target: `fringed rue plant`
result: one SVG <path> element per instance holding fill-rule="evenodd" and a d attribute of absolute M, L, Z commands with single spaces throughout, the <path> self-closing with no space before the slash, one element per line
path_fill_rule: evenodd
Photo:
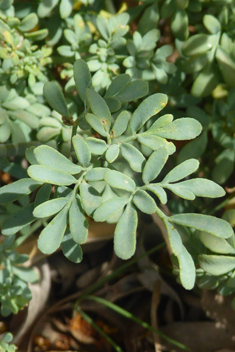
<path fill-rule="evenodd" d="M 196 159 L 187 159 L 163 176 L 162 171 L 169 157 L 177 150 L 173 141 L 193 139 L 200 134 L 202 129 L 200 123 L 195 119 L 186 117 L 175 120 L 171 114 L 164 114 L 163 110 L 167 103 L 167 95 L 158 92 L 145 98 L 132 111 L 128 109 L 127 101 L 142 98 L 147 95 L 147 86 L 143 80 L 131 82 L 128 74 L 119 75 L 111 84 L 103 97 L 91 87 L 91 77 L 87 64 L 79 58 L 74 64 L 74 78 L 78 94 L 84 105 L 84 110 L 76 120 L 72 118 L 61 90 L 57 83 L 49 82 L 44 85 L 44 94 L 51 107 L 62 115 L 63 122 L 72 127 L 72 145 L 70 157 L 66 157 L 52 147 L 45 145 L 29 148 L 25 154 L 31 165 L 28 169 L 29 178 L 22 179 L 0 189 L 1 203 L 12 202 L 38 189 L 36 199 L 7 218 L 2 224 L 2 233 L 6 236 L 13 235 L 38 219 L 44 220 L 44 228 L 39 236 L 38 247 L 44 254 L 50 254 L 56 251 L 61 245 L 64 255 L 78 264 L 82 259 L 81 245 L 87 241 L 89 223 L 87 216 L 98 222 L 109 222 L 116 223 L 114 235 L 114 250 L 119 258 L 128 259 L 135 253 L 136 241 L 136 233 L 139 212 L 150 214 L 157 213 L 166 227 L 170 247 L 179 271 L 179 277 L 182 284 L 186 289 L 192 289 L 195 283 L 196 272 L 194 260 L 184 245 L 181 236 L 185 227 L 197 232 L 203 231 L 213 238 L 225 241 L 233 236 L 233 232 L 229 224 L 224 220 L 202 214 L 178 214 L 168 217 L 161 209 L 161 204 L 167 204 L 169 191 L 184 199 L 193 200 L 196 196 L 213 198 L 225 196 L 224 190 L 212 181 L 202 178 L 187 178 L 198 169 L 199 163 Z M 203 269 L 205 259 L 202 253 L 200 261 Z M 52 185 L 56 190 L 51 193 Z"/>

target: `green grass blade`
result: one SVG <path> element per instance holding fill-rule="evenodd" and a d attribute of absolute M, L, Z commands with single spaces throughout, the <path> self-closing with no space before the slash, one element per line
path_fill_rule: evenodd
<path fill-rule="evenodd" d="M 89 316 L 83 311 L 80 308 L 76 307 L 76 311 L 81 315 L 83 319 L 87 321 L 100 335 L 105 338 L 108 343 L 115 349 L 115 351 L 119 352 L 123 352 L 123 350 L 100 328 L 93 320 L 90 316 Z"/>
<path fill-rule="evenodd" d="M 163 338 L 169 342 L 180 348 L 184 350 L 189 350 L 188 347 L 169 337 L 159 331 L 147 323 L 141 320 L 136 317 L 131 313 L 115 304 L 108 301 L 100 297 L 89 295 L 85 298 L 92 300 L 105 306 L 115 311 L 121 315 L 133 321 L 152 332 L 156 333 Z"/>

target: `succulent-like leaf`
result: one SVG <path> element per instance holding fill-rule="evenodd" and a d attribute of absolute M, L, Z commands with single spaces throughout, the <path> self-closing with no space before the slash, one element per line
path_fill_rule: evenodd
<path fill-rule="evenodd" d="M 38 17 L 35 13 L 31 13 L 25 17 L 21 22 L 21 24 L 17 27 L 20 31 L 25 32 L 32 30 L 37 25 L 38 21 Z"/>
<path fill-rule="evenodd" d="M 205 246 L 206 247 L 212 251 L 212 252 L 224 254 L 235 254 L 235 250 L 228 242 L 228 241 L 222 238 L 216 237 L 206 232 L 199 232 L 199 237 L 201 241 Z"/>
<path fill-rule="evenodd" d="M 161 185 L 165 188 L 170 190 L 178 196 L 184 199 L 190 200 L 194 200 L 195 198 L 195 196 L 193 192 L 190 191 L 192 190 L 182 187 L 178 186 L 178 184 L 167 184 L 163 185 L 161 182 Z"/>
<path fill-rule="evenodd" d="M 164 166 L 168 158 L 168 152 L 166 148 L 162 147 L 161 147 L 151 154 L 144 167 L 142 177 L 145 184 L 147 184 L 154 180 L 159 174 Z"/>
<path fill-rule="evenodd" d="M 137 79 L 131 82 L 115 96 L 118 100 L 123 103 L 127 102 L 134 101 L 143 97 L 148 93 L 148 84 L 146 81 Z"/>
<path fill-rule="evenodd" d="M 39 205 L 34 209 L 33 214 L 36 217 L 41 218 L 48 217 L 57 213 L 67 204 L 69 199 L 64 197 L 60 197 L 62 198 L 58 198 L 46 201 L 43 203 Z"/>
<path fill-rule="evenodd" d="M 163 188 L 157 184 L 147 184 L 145 188 L 149 191 L 150 191 L 156 195 L 159 199 L 162 204 L 166 204 L 167 202 L 167 195 Z"/>
<path fill-rule="evenodd" d="M 128 259 L 133 256 L 135 251 L 136 245 L 136 231 L 138 220 L 137 212 L 130 202 L 126 207 L 123 213 L 116 226 L 114 237 L 114 249 L 117 256 L 122 259 Z"/>
<path fill-rule="evenodd" d="M 33 179 L 40 182 L 53 184 L 56 185 L 70 185 L 74 183 L 76 183 L 77 180 L 70 174 L 57 169 L 42 165 L 33 165 L 29 167 L 27 173 L 28 171 L 29 176 Z"/>
<path fill-rule="evenodd" d="M 74 62 L 74 77 L 76 88 L 82 101 L 85 102 L 86 98 L 86 90 L 91 84 L 91 75 L 87 64 L 84 60 L 80 59 Z"/>
<path fill-rule="evenodd" d="M 171 222 L 185 226 L 194 228 L 198 230 L 207 232 L 215 236 L 222 238 L 228 238 L 232 236 L 233 235 L 233 231 L 231 227 L 227 222 L 222 219 L 217 218 L 212 216 L 200 214 L 178 214 L 171 216 L 168 220 Z"/>
<path fill-rule="evenodd" d="M 42 253 L 46 254 L 50 254 L 56 251 L 59 247 L 63 238 L 67 225 L 67 223 L 68 207 L 64 207 L 50 222 L 42 231 L 39 237 L 38 242 L 38 247 Z"/>
<path fill-rule="evenodd" d="M 227 273 L 235 268 L 235 257 L 233 256 L 214 255 L 200 254 L 198 258 L 201 268 L 211 275 L 217 275 L 215 276 L 223 275 Z"/>
<path fill-rule="evenodd" d="M 29 194 L 39 187 L 42 183 L 29 178 L 24 178 L 26 179 L 21 179 L 12 183 L 7 185 L 0 188 L 0 204 L 4 204 L 12 202 L 20 198 L 25 195 Z"/>
<path fill-rule="evenodd" d="M 197 120 L 190 118 L 181 118 L 174 121 L 170 124 L 166 126 L 159 128 L 159 129 L 156 133 L 159 137 L 166 138 L 176 140 L 188 140 L 192 139 L 196 137 L 200 134 L 202 130 L 202 126 L 201 125 Z"/>
<path fill-rule="evenodd" d="M 114 144 L 110 146 L 109 146 L 106 152 L 105 156 L 106 160 L 110 163 L 114 162 L 117 158 L 119 154 L 120 150 L 120 149 L 119 145 L 115 144 Z"/>
<path fill-rule="evenodd" d="M 133 202 L 139 210 L 140 210 L 144 213 L 148 214 L 152 214 L 156 212 L 156 204 L 154 200 L 146 191 L 142 190 L 137 190 L 133 198 Z"/>
<path fill-rule="evenodd" d="M 111 199 L 110 199 L 101 204 L 97 210 L 94 213 L 93 217 L 95 221 L 101 222 L 105 221 L 110 217 L 118 212 L 122 210 L 127 203 L 129 201 L 125 198 L 119 197 Z"/>
<path fill-rule="evenodd" d="M 191 94 L 196 97 L 204 97 L 210 94 L 216 87 L 219 82 L 219 79 L 218 74 L 215 68 L 209 63 L 209 64 L 204 67 L 195 80 L 192 86 L 191 90 Z"/>
<path fill-rule="evenodd" d="M 109 130 L 111 122 L 111 114 L 105 101 L 98 93 L 91 89 L 87 88 L 86 93 L 87 99 L 91 108 L 93 114 L 98 117 L 107 132 Z"/>
<path fill-rule="evenodd" d="M 87 140 L 86 141 L 92 154 L 99 155 L 103 155 L 108 147 L 108 146 L 105 141 L 101 140 L 103 139 L 98 139 L 93 137 L 89 137 L 85 139 Z"/>
<path fill-rule="evenodd" d="M 178 165 L 169 172 L 163 180 L 162 183 L 165 183 L 176 182 L 188 176 L 197 170 L 199 166 L 199 164 L 198 160 L 194 159 L 189 159 Z"/>
<path fill-rule="evenodd" d="M 85 167 L 89 165 L 91 158 L 91 153 L 89 147 L 84 139 L 79 135 L 74 135 L 76 136 L 73 136 L 72 140 L 76 155 L 79 162 Z"/>
<path fill-rule="evenodd" d="M 226 51 L 219 47 L 216 51 L 216 58 L 220 68 L 220 70 L 226 83 L 231 87 L 235 87 L 234 78 L 235 80 L 235 65 L 234 58 L 226 52 Z"/>
<path fill-rule="evenodd" d="M 52 188 L 52 186 L 48 184 L 43 184 L 39 189 L 36 196 L 34 203 L 34 207 L 36 208 L 39 205 L 49 200 Z"/>
<path fill-rule="evenodd" d="M 83 258 L 83 253 L 80 245 L 74 241 L 70 233 L 68 231 L 63 237 L 61 245 L 63 253 L 67 259 L 68 259 L 76 264 L 81 262 Z"/>
<path fill-rule="evenodd" d="M 127 161 L 132 169 L 133 170 L 137 172 L 142 172 L 145 161 L 146 161 L 144 156 L 143 155 L 137 148 L 132 145 L 127 143 L 123 143 L 121 146 L 121 152 L 124 159 L 127 160 Z"/>
<path fill-rule="evenodd" d="M 144 133 L 139 136 L 138 137 L 138 141 L 142 144 L 153 150 L 156 150 L 160 148 L 160 147 L 164 147 L 168 150 L 168 154 L 170 155 L 174 153 L 176 149 L 174 144 L 171 142 L 169 142 L 163 138 L 159 137 L 155 135 L 151 135 L 145 136 Z"/>
<path fill-rule="evenodd" d="M 212 46 L 210 40 L 210 36 L 206 34 L 201 33 L 192 36 L 183 44 L 182 49 L 184 55 L 189 56 L 199 55 L 203 54 L 209 50 L 210 50 Z"/>
<path fill-rule="evenodd" d="M 198 179 L 193 179 L 184 181 L 177 183 L 177 187 L 180 187 L 186 189 L 191 192 L 197 196 L 204 197 L 208 197 L 212 198 L 221 197 L 225 195 L 225 192 L 223 188 L 215 183 L 213 181 L 201 178 L 196 178 Z"/>
<path fill-rule="evenodd" d="M 180 275 L 180 279 L 181 283 L 185 289 L 191 290 L 194 287 L 196 275 L 195 265 L 193 260 L 192 257 L 184 246 L 182 246 L 182 250 L 180 254 L 179 254 L 177 258 L 179 263 Z"/>
<path fill-rule="evenodd" d="M 209 14 L 205 14 L 203 18 L 203 23 L 207 29 L 211 34 L 215 34 L 221 31 L 221 25 L 220 21 L 213 16 Z"/>
<path fill-rule="evenodd" d="M 101 203 L 102 198 L 96 189 L 85 182 L 82 182 L 80 186 L 80 190 L 81 200 L 83 207 L 86 213 L 90 216 L 93 212 L 94 210 L 98 208 Z"/>
<path fill-rule="evenodd" d="M 32 268 L 28 268 L 21 266 L 13 266 L 12 269 L 13 272 L 17 277 L 26 282 L 33 283 L 37 282 L 39 278 L 39 276 L 37 272 Z"/>
<path fill-rule="evenodd" d="M 85 180 L 89 182 L 89 181 L 94 182 L 104 180 L 104 176 L 107 170 L 106 168 L 98 167 L 96 168 L 94 168 L 88 171 L 85 176 Z"/>
<path fill-rule="evenodd" d="M 130 76 L 127 74 L 121 74 L 114 78 L 107 90 L 106 93 L 105 97 L 112 97 L 118 94 L 119 93 L 127 86 L 130 81 Z"/>
<path fill-rule="evenodd" d="M 139 130 L 149 119 L 160 111 L 165 107 L 167 103 L 167 99 L 168 99 L 166 95 L 161 93 L 157 93 L 152 95 L 144 100 L 137 108 L 134 112 L 131 118 L 130 122 L 130 126 L 133 133 Z"/>
<path fill-rule="evenodd" d="M 157 132 L 159 128 L 163 127 L 169 124 L 173 121 L 173 115 L 171 114 L 167 114 L 158 118 L 151 126 L 143 135 L 155 134 L 155 132 Z"/>
<path fill-rule="evenodd" d="M 129 122 L 130 116 L 131 116 L 129 112 L 125 110 L 123 110 L 118 116 L 116 119 L 112 128 L 112 137 L 115 138 L 121 136 L 126 130 Z"/>
<path fill-rule="evenodd" d="M 109 135 L 105 128 L 104 124 L 101 121 L 98 117 L 92 114 L 88 113 L 87 115 L 86 113 L 86 120 L 93 129 L 101 135 L 101 136 L 106 137 Z"/>
<path fill-rule="evenodd" d="M 60 87 L 58 83 L 54 82 L 46 82 L 43 89 L 43 92 L 46 99 L 53 109 L 57 111 L 59 113 L 64 116 L 69 117 L 70 115 L 64 96 Z"/>
<path fill-rule="evenodd" d="M 43 145 L 36 148 L 35 148 L 33 152 L 39 164 L 46 166 L 51 167 L 64 172 L 65 171 L 70 174 L 76 174 L 81 172 L 82 168 L 81 166 L 74 164 L 68 159 L 63 155 L 53 148 L 49 146 L 45 145 Z"/>
<path fill-rule="evenodd" d="M 72 202 L 69 212 L 69 224 L 71 235 L 72 237 L 75 242 L 80 244 L 85 243 L 88 235 L 88 222 L 84 213 L 84 211 L 82 207 L 81 202 L 79 198 L 75 197 Z"/>
<path fill-rule="evenodd" d="M 128 191 L 128 192 L 132 192 L 135 190 L 136 186 L 135 182 L 128 176 L 118 171 L 112 170 L 108 170 L 106 173 L 104 178 L 107 183 L 112 187 Z"/>
<path fill-rule="evenodd" d="M 26 205 L 26 207 L 22 208 L 17 212 L 10 215 L 3 224 L 2 227 L 2 234 L 6 236 L 11 235 L 16 233 L 22 229 L 27 225 L 28 225 L 34 221 L 35 219 L 33 215 L 33 210 L 34 206 L 32 202 L 31 204 Z"/>

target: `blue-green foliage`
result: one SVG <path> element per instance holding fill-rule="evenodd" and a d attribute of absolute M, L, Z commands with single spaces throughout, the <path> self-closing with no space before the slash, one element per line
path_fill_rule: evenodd
<path fill-rule="evenodd" d="M 28 145 L 25 155 L 30 166 L 26 172 L 19 157 L 10 161 L 5 158 L 0 159 L 1 168 L 19 180 L 0 189 L 0 223 L 3 235 L 8 236 L 1 246 L 1 260 L 4 267 L 0 274 L 1 278 L 2 315 L 16 312 L 31 299 L 27 285 L 31 274 L 19 270 L 18 261 L 23 259 L 14 252 L 14 235 L 19 233 L 19 238 L 26 238 L 37 229 L 42 229 L 37 245 L 43 253 L 51 254 L 61 246 L 65 256 L 78 264 L 82 259 L 82 245 L 87 240 L 89 223 L 88 218 L 117 224 L 114 235 L 114 250 L 121 259 L 129 259 L 135 253 L 138 213 L 157 213 L 165 225 L 175 267 L 183 286 L 188 289 L 194 286 L 196 275 L 199 287 L 216 288 L 223 294 L 234 292 L 234 236 L 230 225 L 234 226 L 230 212 L 221 219 L 208 215 L 214 206 L 211 199 L 225 195 L 224 189 L 210 180 L 224 184 L 234 171 L 234 111 L 235 59 L 234 2 L 229 0 L 144 0 L 137 6 L 117 12 L 111 2 L 88 0 L 77 1 L 67 0 L 40 1 L 0 0 L 0 140 L 0 156 L 23 155 Z M 173 216 L 166 216 L 160 208 L 166 203 L 172 208 Z M 182 149 L 174 156 L 178 146 Z"/>
<path fill-rule="evenodd" d="M 216 237 L 228 238 L 234 233 L 225 221 L 203 215 L 185 214 L 185 218 L 167 217 L 160 209 L 158 203 L 166 204 L 168 197 L 165 190 L 169 190 L 184 199 L 193 200 L 196 196 L 219 197 L 224 195 L 223 189 L 210 180 L 198 178 L 187 180 L 183 180 L 198 169 L 198 160 L 190 159 L 177 166 L 164 177 L 158 178 L 170 155 L 175 152 L 174 140 L 189 140 L 198 136 L 201 132 L 201 126 L 198 121 L 187 117 L 174 120 L 171 114 L 163 114 L 162 111 L 167 103 L 167 96 L 159 92 L 144 99 L 132 113 L 124 109 L 127 101 L 142 97 L 147 94 L 145 83 L 140 80 L 131 82 L 128 75 L 120 75 L 111 83 L 103 99 L 90 85 L 90 73 L 84 61 L 79 59 L 74 65 L 74 78 L 80 98 L 84 103 L 84 110 L 73 123 L 75 130 L 72 140 L 74 154 L 68 159 L 50 146 L 43 145 L 29 150 L 27 156 L 31 165 L 28 169 L 29 179 L 24 180 L 25 187 L 30 190 L 28 183 L 35 182 L 34 187 L 39 187 L 43 184 L 54 184 L 57 190 L 52 199 L 28 204 L 17 213 L 7 218 L 2 226 L 3 235 L 12 235 L 26 226 L 37 218 L 47 218 L 49 222 L 39 236 L 38 246 L 43 253 L 50 254 L 57 250 L 61 244 L 65 255 L 76 262 L 82 261 L 82 253 L 80 245 L 86 241 L 88 233 L 88 225 L 86 214 L 98 221 L 117 222 L 114 238 L 114 248 L 118 256 L 124 259 L 130 258 L 135 251 L 137 220 L 137 210 L 149 214 L 157 212 L 162 219 L 167 229 L 172 250 L 179 262 L 181 281 L 185 288 L 192 288 L 195 280 L 195 269 L 193 261 L 183 244 L 175 223 L 206 231 Z M 61 90 L 57 84 L 49 82 L 44 85 L 44 93 L 47 100 L 52 107 L 68 119 L 70 114 Z M 15 199 L 21 197 L 16 188 L 10 185 L 1 188 L 0 194 L 3 198 L 9 191 L 16 192 Z M 142 175 L 142 181 L 130 178 L 131 171 Z M 138 82 L 138 90 L 131 90 L 134 82 Z M 141 147 L 147 147 L 149 151 L 147 155 L 141 151 Z M 129 164 L 129 176 L 125 171 L 125 163 Z M 97 132 L 102 138 L 95 138 L 92 131 Z M 152 123 L 146 127 L 150 118 Z"/>
<path fill-rule="evenodd" d="M 17 348 L 15 345 L 11 344 L 8 343 L 11 342 L 13 338 L 12 334 L 10 333 L 5 333 L 2 337 L 0 341 L 0 348 L 1 352 L 15 352 Z"/>
<path fill-rule="evenodd" d="M 31 300 L 32 296 L 27 284 L 30 282 L 35 282 L 38 278 L 36 273 L 31 268 L 27 268 L 19 265 L 24 263 L 28 260 L 28 256 L 23 254 L 23 256 L 12 249 L 15 238 L 15 236 L 8 236 L 0 246 L 0 262 L 3 267 L 0 273 L 0 289 L 1 313 L 4 317 L 11 313 L 15 314 L 27 304 Z"/>

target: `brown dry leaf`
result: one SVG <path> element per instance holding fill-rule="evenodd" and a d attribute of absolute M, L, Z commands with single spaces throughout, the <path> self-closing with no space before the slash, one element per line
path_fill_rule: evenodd
<path fill-rule="evenodd" d="M 76 314 L 78 315 L 70 320 L 69 319 L 69 324 L 67 328 L 76 339 L 80 342 L 86 344 L 95 344 L 96 342 L 97 333 L 95 329 L 92 328 L 90 324 L 83 319 L 80 314 Z"/>

